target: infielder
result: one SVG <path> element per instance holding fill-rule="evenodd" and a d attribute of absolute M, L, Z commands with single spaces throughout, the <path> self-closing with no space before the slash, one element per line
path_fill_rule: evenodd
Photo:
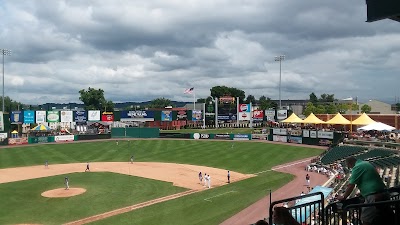
<path fill-rule="evenodd" d="M 85 172 L 89 171 L 90 172 L 89 162 L 88 161 L 86 167 Z"/>
<path fill-rule="evenodd" d="M 211 179 L 210 175 L 207 175 L 208 188 L 211 188 Z"/>
<path fill-rule="evenodd" d="M 204 186 L 207 186 L 207 177 L 208 179 L 206 172 L 204 175 Z"/>
<path fill-rule="evenodd" d="M 202 183 L 202 179 L 203 179 L 201 171 L 200 171 L 198 175 L 200 183 L 201 184 Z"/>
<path fill-rule="evenodd" d="M 48 166 L 48 160 L 46 160 L 45 163 L 45 167 L 47 170 Z"/>
<path fill-rule="evenodd" d="M 230 183 L 230 173 L 229 169 L 227 175 L 228 183 Z"/>
<path fill-rule="evenodd" d="M 65 186 L 65 190 L 69 190 L 69 178 L 67 177 L 65 177 L 65 182 L 64 180 Z"/>
<path fill-rule="evenodd" d="M 133 154 L 130 159 L 131 163 L 132 164 L 133 164 L 134 158 Z"/>

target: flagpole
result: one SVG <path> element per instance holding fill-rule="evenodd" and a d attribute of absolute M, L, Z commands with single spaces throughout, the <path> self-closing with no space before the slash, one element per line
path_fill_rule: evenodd
<path fill-rule="evenodd" d="M 239 97 L 237 97 L 236 102 L 237 100 L 236 109 L 237 107 L 236 113 L 237 111 L 236 122 L 238 128 L 239 126 Z"/>
<path fill-rule="evenodd" d="M 193 100 L 193 110 L 196 110 L 195 105 L 195 91 L 193 88 L 193 97 L 194 95 Z"/>

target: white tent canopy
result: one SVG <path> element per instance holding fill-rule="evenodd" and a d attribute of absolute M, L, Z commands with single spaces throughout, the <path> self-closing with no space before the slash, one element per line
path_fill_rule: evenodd
<path fill-rule="evenodd" d="M 359 128 L 356 130 L 364 130 L 368 131 L 370 130 L 383 131 L 391 131 L 396 129 L 396 128 L 380 122 L 376 122 Z"/>

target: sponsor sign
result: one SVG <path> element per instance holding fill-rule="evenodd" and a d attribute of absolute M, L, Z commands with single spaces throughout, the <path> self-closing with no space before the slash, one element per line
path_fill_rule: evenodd
<path fill-rule="evenodd" d="M 320 139 L 318 144 L 322 146 L 328 146 L 332 144 L 332 141 L 330 140 L 324 139 Z"/>
<path fill-rule="evenodd" d="M 47 122 L 59 122 L 60 120 L 60 118 L 59 111 L 47 111 Z"/>
<path fill-rule="evenodd" d="M 101 117 L 101 121 L 110 122 L 114 121 L 114 114 L 111 112 L 103 112 Z"/>
<path fill-rule="evenodd" d="M 128 111 L 121 111 L 121 119 L 134 118 L 154 118 L 154 113 L 153 111 L 141 110 L 132 110 Z"/>
<path fill-rule="evenodd" d="M 284 128 L 280 129 L 282 128 L 273 128 L 273 134 L 282 135 L 287 135 L 287 129 L 282 129 Z"/>
<path fill-rule="evenodd" d="M 310 138 L 317 138 L 317 131 L 310 131 Z"/>
<path fill-rule="evenodd" d="M 15 123 L 19 124 L 23 122 L 23 115 L 21 111 L 12 111 L 10 117 L 10 119 L 11 123 Z"/>
<path fill-rule="evenodd" d="M 297 137 L 291 136 L 289 137 L 288 138 L 288 142 L 293 143 L 302 144 L 302 137 Z"/>
<path fill-rule="evenodd" d="M 25 111 L 23 112 L 24 116 L 24 123 L 35 123 L 35 112 L 30 110 Z"/>
<path fill-rule="evenodd" d="M 287 142 L 287 136 L 285 136 L 273 135 L 273 141 L 278 142 Z"/>
<path fill-rule="evenodd" d="M 88 110 L 88 121 L 100 121 L 100 110 Z"/>
<path fill-rule="evenodd" d="M 239 104 L 239 112 L 249 112 L 250 114 L 250 104 Z"/>
<path fill-rule="evenodd" d="M 202 111 L 197 110 L 193 110 L 192 113 L 192 121 L 202 121 Z"/>
<path fill-rule="evenodd" d="M 25 138 L 9 138 L 8 140 L 8 144 L 11 145 L 19 145 L 28 144 L 28 140 L 25 136 Z"/>
<path fill-rule="evenodd" d="M 185 110 L 180 110 L 178 111 L 177 112 L 177 120 L 186 120 L 187 118 L 187 111 Z"/>
<path fill-rule="evenodd" d="M 161 111 L 161 121 L 172 121 L 172 111 Z"/>
<path fill-rule="evenodd" d="M 62 122 L 73 122 L 73 112 L 71 111 L 61 111 L 61 117 L 60 115 L 61 121 Z"/>
<path fill-rule="evenodd" d="M 230 140 L 230 135 L 228 134 L 215 134 L 214 137 L 214 139 L 219 139 Z"/>
<path fill-rule="evenodd" d="M 217 116 L 218 120 L 222 120 L 226 121 L 231 120 L 236 120 L 236 118 L 237 118 L 235 114 L 231 114 L 233 115 L 219 115 Z"/>
<path fill-rule="evenodd" d="M 4 131 L 4 116 L 3 112 L 0 112 L 0 131 Z"/>
<path fill-rule="evenodd" d="M 76 122 L 83 123 L 88 121 L 88 116 L 87 111 L 75 111 L 73 112 L 74 122 Z"/>
<path fill-rule="evenodd" d="M 0 133 L 0 139 L 3 139 L 1 140 L 8 138 L 8 133 Z"/>
<path fill-rule="evenodd" d="M 282 120 L 287 118 L 287 110 L 278 110 L 277 113 L 277 118 L 278 120 Z"/>
<path fill-rule="evenodd" d="M 206 134 L 194 133 L 193 136 L 194 139 L 209 139 L 210 138 L 210 134 Z"/>
<path fill-rule="evenodd" d="M 264 116 L 264 112 L 261 110 L 254 110 L 253 113 L 253 120 L 256 121 L 262 121 Z"/>
<path fill-rule="evenodd" d="M 55 136 L 55 142 L 67 142 L 74 141 L 74 135 L 62 135 L 58 136 Z"/>
<path fill-rule="evenodd" d="M 239 120 L 242 121 L 249 121 L 251 116 L 250 113 L 251 112 L 239 112 Z"/>
<path fill-rule="evenodd" d="M 265 110 L 265 113 L 267 121 L 275 121 L 275 110 Z"/>
<path fill-rule="evenodd" d="M 36 113 L 36 123 L 39 124 L 46 122 L 46 111 L 38 111 L 34 112 Z"/>
<path fill-rule="evenodd" d="M 233 140 L 250 140 L 251 135 L 247 134 L 235 134 L 233 138 Z"/>
<path fill-rule="evenodd" d="M 319 131 L 317 132 L 318 138 L 333 139 L 334 135 L 334 134 L 333 132 Z"/>
<path fill-rule="evenodd" d="M 267 139 L 267 135 L 265 134 L 252 134 L 252 139 L 266 140 Z"/>
<path fill-rule="evenodd" d="M 303 137 L 308 137 L 306 138 L 310 137 L 310 131 L 308 130 L 303 130 Z"/>
<path fill-rule="evenodd" d="M 31 137 L 29 138 L 31 142 L 29 143 L 47 143 L 49 142 L 48 138 L 49 140 L 49 137 Z"/>
<path fill-rule="evenodd" d="M 302 130 L 288 130 L 288 134 L 292 136 L 302 136 Z"/>

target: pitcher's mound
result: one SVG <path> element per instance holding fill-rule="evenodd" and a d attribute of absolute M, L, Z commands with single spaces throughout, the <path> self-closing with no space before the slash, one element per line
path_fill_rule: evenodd
<path fill-rule="evenodd" d="M 82 194 L 87 190 L 83 188 L 71 188 L 68 190 L 63 189 L 65 188 L 58 188 L 60 189 L 55 189 L 43 192 L 41 195 L 44 197 L 53 198 L 61 198 L 74 196 Z"/>

